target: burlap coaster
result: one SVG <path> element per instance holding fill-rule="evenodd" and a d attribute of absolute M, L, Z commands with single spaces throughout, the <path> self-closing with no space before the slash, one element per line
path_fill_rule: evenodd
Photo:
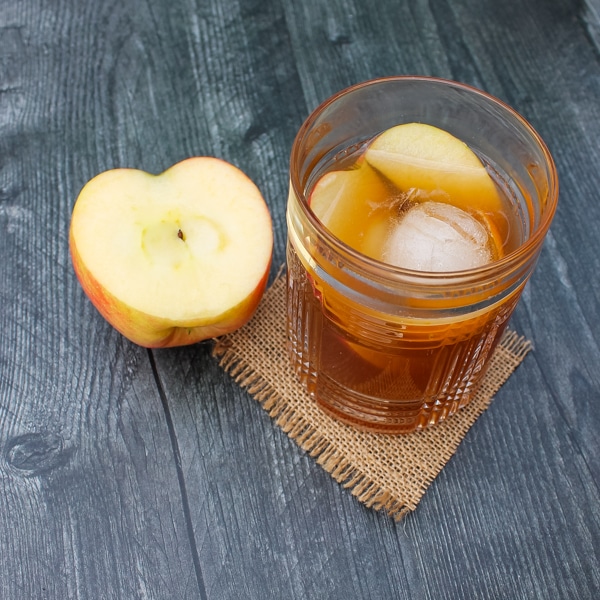
<path fill-rule="evenodd" d="M 406 435 L 391 435 L 366 433 L 340 423 L 322 412 L 299 384 L 290 365 L 285 346 L 285 276 L 280 276 L 266 293 L 254 318 L 240 330 L 217 340 L 214 352 L 223 368 L 264 407 L 279 426 L 339 482 L 368 507 L 385 511 L 397 520 L 415 508 L 429 485 L 452 456 L 466 433 L 480 415 L 489 405 L 495 393 L 521 362 L 531 347 L 530 342 L 511 331 L 506 333 L 495 353 L 485 379 L 476 396 L 468 405 L 446 421 L 431 428 Z"/>

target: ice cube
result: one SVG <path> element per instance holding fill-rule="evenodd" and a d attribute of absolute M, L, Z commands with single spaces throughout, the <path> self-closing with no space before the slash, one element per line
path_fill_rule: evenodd
<path fill-rule="evenodd" d="M 414 270 L 433 272 L 443 272 L 464 270 L 479 267 L 492 261 L 492 256 L 488 231 L 477 219 L 461 209 L 445 203 L 428 201 L 411 206 L 393 229 L 385 246 L 383 259 L 389 264 Z"/>

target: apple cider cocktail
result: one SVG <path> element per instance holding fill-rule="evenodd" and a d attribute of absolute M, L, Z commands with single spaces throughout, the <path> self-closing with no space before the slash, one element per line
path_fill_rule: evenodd
<path fill-rule="evenodd" d="M 321 105 L 302 126 L 292 149 L 290 195 L 288 205 L 288 347 L 295 370 L 308 391 L 324 410 L 341 420 L 367 430 L 398 434 L 436 424 L 466 404 L 473 396 L 535 264 L 556 206 L 558 191 L 556 172 L 546 146 L 526 121 L 506 105 L 484 93 L 457 83 L 432 78 L 396 77 L 367 82 L 344 91 Z"/>

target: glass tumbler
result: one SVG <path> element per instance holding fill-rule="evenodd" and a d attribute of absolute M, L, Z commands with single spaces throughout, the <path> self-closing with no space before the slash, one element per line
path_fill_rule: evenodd
<path fill-rule="evenodd" d="M 466 405 L 476 391 L 524 287 L 532 273 L 558 202 L 557 172 L 546 145 L 525 119 L 504 103 L 479 90 L 460 83 L 430 77 L 391 77 L 368 81 L 343 90 L 321 104 L 302 125 L 292 146 L 290 169 L 290 188 L 287 211 L 287 347 L 295 371 L 311 397 L 323 410 L 339 420 L 370 432 L 407 433 L 436 424 Z M 311 191 L 322 174 L 342 167 L 379 133 L 402 123 L 425 123 L 444 130 L 466 143 L 481 160 L 509 207 L 512 236 L 519 239 L 503 257 L 476 268 L 441 273 L 400 268 L 362 254 L 333 235 L 310 208 Z"/>

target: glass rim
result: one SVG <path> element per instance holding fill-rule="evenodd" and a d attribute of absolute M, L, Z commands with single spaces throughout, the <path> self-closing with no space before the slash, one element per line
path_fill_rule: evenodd
<path fill-rule="evenodd" d="M 325 239 L 330 247 L 351 259 L 355 265 L 360 264 L 371 272 L 375 271 L 385 278 L 407 278 L 413 281 L 433 281 L 497 275 L 499 271 L 509 270 L 515 265 L 530 258 L 542 244 L 553 219 L 558 203 L 559 189 L 558 174 L 554 160 L 545 142 L 528 120 L 504 101 L 474 86 L 453 80 L 430 76 L 406 75 L 398 75 L 370 79 L 347 87 L 337 92 L 322 102 L 308 115 L 295 136 L 290 155 L 290 183 L 303 213 L 317 233 Z M 541 212 L 540 223 L 528 238 L 517 248 L 501 258 L 479 267 L 457 271 L 437 272 L 414 270 L 389 264 L 365 255 L 343 242 L 329 231 L 309 208 L 308 201 L 299 179 L 300 149 L 311 126 L 327 109 L 341 98 L 361 89 L 393 82 L 420 82 L 457 88 L 474 96 L 478 96 L 498 107 L 518 122 L 529 135 L 541 151 L 548 169 L 548 193 L 546 205 Z"/>

